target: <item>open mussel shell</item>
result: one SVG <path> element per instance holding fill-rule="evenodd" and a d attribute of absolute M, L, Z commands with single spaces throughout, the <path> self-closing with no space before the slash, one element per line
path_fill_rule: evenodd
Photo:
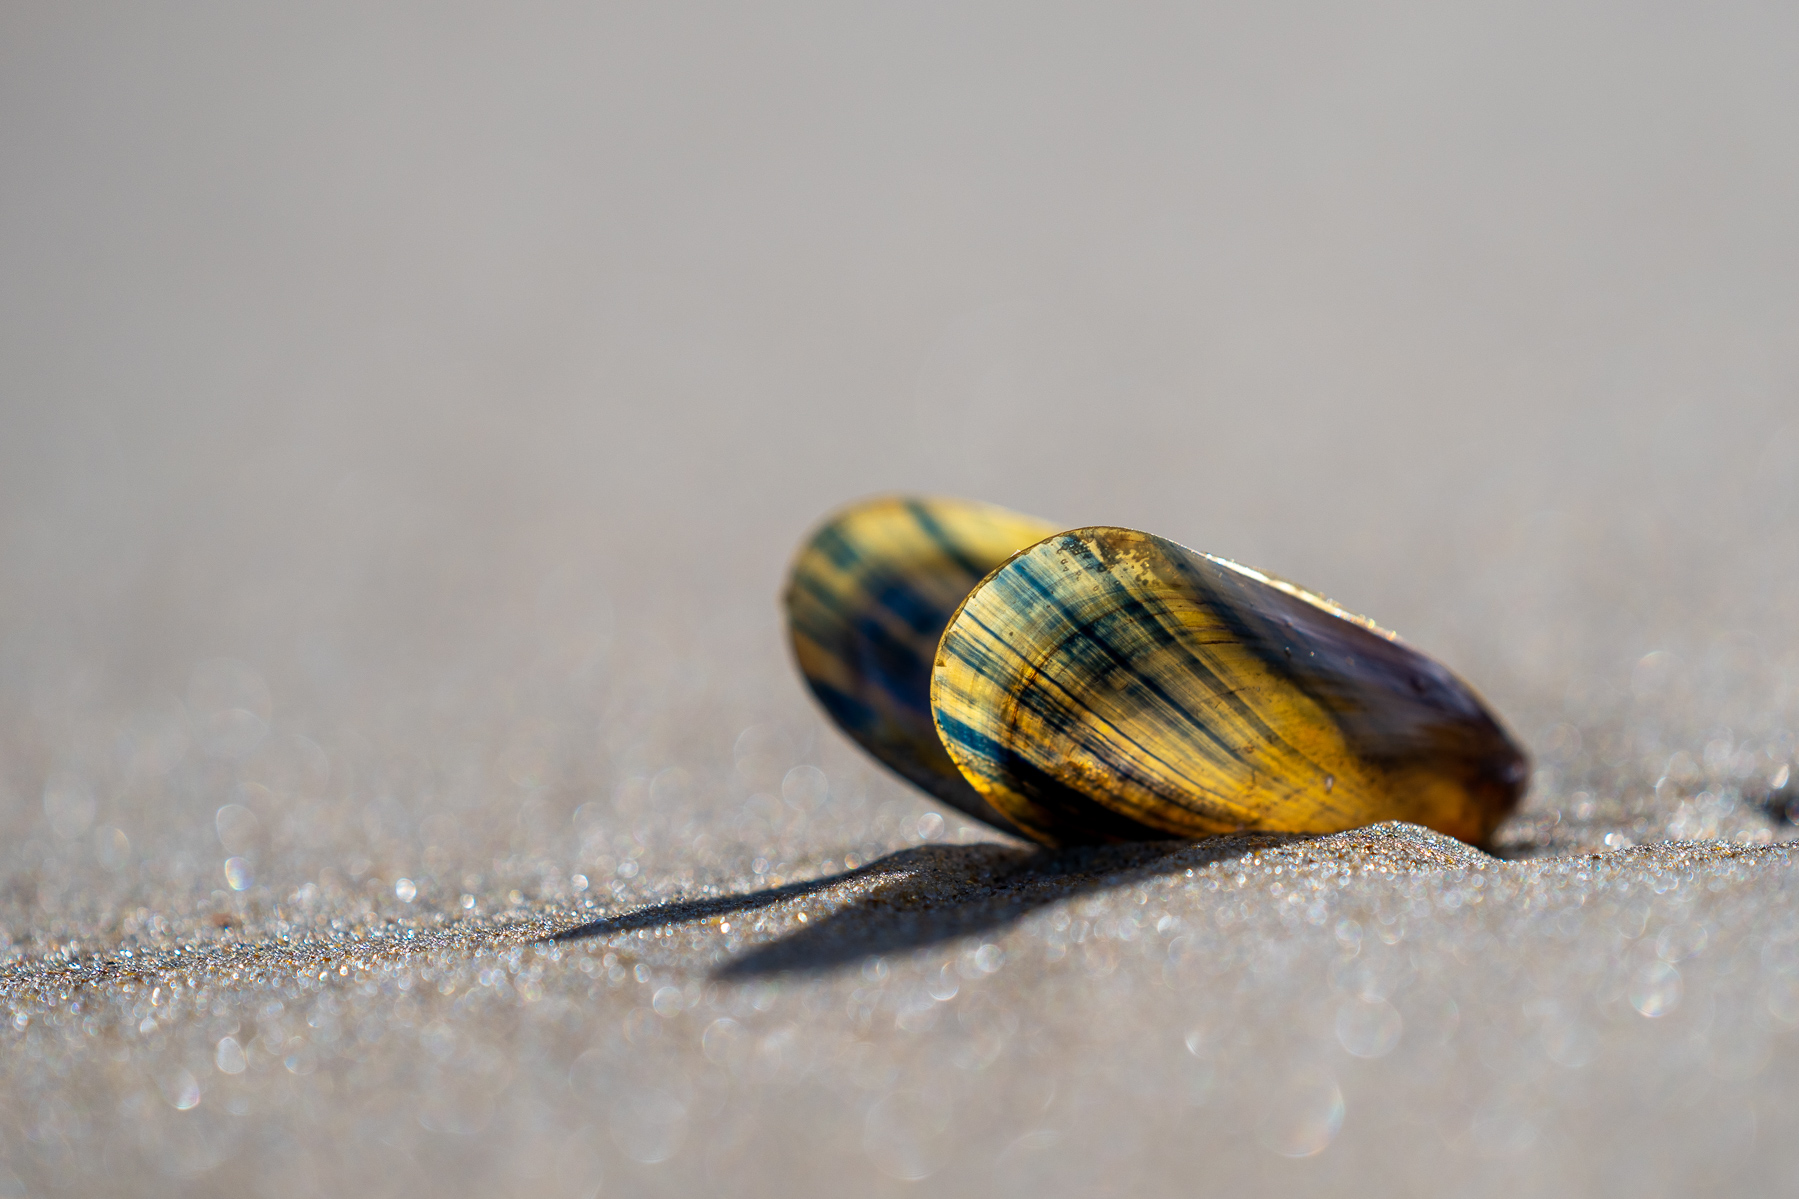
<path fill-rule="evenodd" d="M 1095 526 L 1056 534 L 1011 558 L 970 593 L 941 638 L 931 682 L 933 717 L 949 754 L 982 797 L 1028 835 L 1051 845 L 1207 835 L 1244 829 L 1325 834 L 1389 819 L 1416 822 L 1467 841 L 1483 842 L 1522 795 L 1527 760 L 1472 689 L 1445 668 L 1372 624 L 1292 585 L 1143 532 Z"/>
<path fill-rule="evenodd" d="M 934 727 L 930 704 L 932 662 L 945 626 L 974 586 L 1010 556 L 1054 533 L 1056 526 L 994 506 L 947 498 L 883 497 L 856 504 L 827 521 L 802 548 L 790 571 L 785 606 L 795 658 L 810 688 L 837 724 L 878 760 L 946 803 L 1011 833 L 1019 830 L 970 786 L 948 754 Z"/>

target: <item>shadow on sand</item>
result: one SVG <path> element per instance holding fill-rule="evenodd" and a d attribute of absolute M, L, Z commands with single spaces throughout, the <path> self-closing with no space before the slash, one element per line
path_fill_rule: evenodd
<path fill-rule="evenodd" d="M 1296 838 L 1248 833 L 1196 842 L 1154 842 L 1050 851 L 994 845 L 928 846 L 896 852 L 858 869 L 807 882 L 735 896 L 675 901 L 596 921 L 557 934 L 553 940 L 572 941 L 755 911 L 789 900 L 841 888 L 851 896 L 842 907 L 774 941 L 758 944 L 714 971 L 714 978 L 739 980 L 785 972 L 822 972 L 858 963 L 869 957 L 900 953 L 1004 928 L 1046 904 L 1134 884 L 1142 880 L 1241 856 L 1254 850 L 1289 843 Z"/>

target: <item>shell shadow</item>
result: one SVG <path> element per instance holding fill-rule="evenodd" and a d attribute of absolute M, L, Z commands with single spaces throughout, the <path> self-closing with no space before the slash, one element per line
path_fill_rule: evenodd
<path fill-rule="evenodd" d="M 929 846 L 899 851 L 857 869 L 814 880 L 740 895 L 675 901 L 596 921 L 557 933 L 552 940 L 566 941 L 605 936 L 765 909 L 787 900 L 834 891 L 848 891 L 848 900 L 835 910 L 772 941 L 760 943 L 714 969 L 711 977 L 736 982 L 773 974 L 825 972 L 857 964 L 870 957 L 903 953 L 1000 929 L 1049 904 L 1130 885 L 1149 878 L 1218 862 L 1306 838 L 1268 834 L 1242 834 L 1192 842 L 1157 841 L 1057 850 L 1019 848 L 1001 845 Z"/>

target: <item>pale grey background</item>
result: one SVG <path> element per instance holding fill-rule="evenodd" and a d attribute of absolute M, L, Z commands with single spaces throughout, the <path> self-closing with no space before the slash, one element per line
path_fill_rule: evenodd
<path fill-rule="evenodd" d="M 756 880 L 692 830 L 774 784 L 731 762 L 746 726 L 773 728 L 787 758 L 859 779 L 853 756 L 819 723 L 786 662 L 775 599 L 789 554 L 812 522 L 848 499 L 889 488 L 971 495 L 1067 522 L 1132 524 L 1297 579 L 1397 629 L 1471 678 L 1539 756 L 1533 816 L 1508 834 L 1520 853 L 1706 833 L 1762 840 L 1787 834 L 1751 809 L 1790 752 L 1799 699 L 1799 10 L 1788 4 L 544 5 L 8 4 L 0 17 L 0 824 L 8 849 L 5 937 L 21 961 L 77 936 L 96 953 L 119 944 L 121 911 L 199 910 L 221 886 L 221 803 L 250 807 L 268 831 L 255 883 L 277 898 L 328 870 L 434 878 L 420 899 L 454 913 L 460 885 L 483 898 L 534 852 L 574 868 L 570 812 L 638 777 L 696 778 L 695 819 L 643 877 L 644 896 Z M 792 864 L 916 843 L 911 791 L 869 772 L 867 793 L 905 815 L 794 834 Z M 300 807 L 253 755 L 304 742 L 337 764 Z M 7 1144 L 21 1187 L 56 1173 L 20 1124 Z M 524 1139 L 502 1119 L 483 1134 L 499 1189 Z M 168 1185 L 228 1187 L 217 1161 L 259 1161 L 241 1144 Z M 421 833 L 436 802 L 463 822 L 452 850 Z M 677 1186 L 673 1166 L 607 1176 L 617 1188 Z M 397 1082 L 358 1092 L 382 1111 Z M 105 1120 L 65 1146 L 105 1141 Z"/>
<path fill-rule="evenodd" d="M 1783 5 L 778 6 L 98 6 L 13 4 L 5 10 L 3 291 L 8 687 L 79 664 L 131 686 L 170 685 L 196 659 L 226 652 L 284 672 L 309 634 L 382 659 L 491 624 L 511 585 L 565 559 L 604 560 L 624 616 L 672 603 L 772 639 L 768 605 L 791 545 L 824 510 L 872 489 L 932 489 L 979 496 L 1072 522 L 1129 522 L 1308 581 L 1431 645 L 1464 640 L 1524 677 L 1479 676 L 1491 690 L 1538 685 L 1570 643 L 1631 656 L 1695 634 L 1690 611 L 1656 604 L 1672 584 L 1706 603 L 1706 627 L 1777 628 L 1778 533 L 1790 519 L 1799 355 L 1799 16 Z M 1503 624 L 1463 633 L 1469 596 Z M 1555 602 L 1588 597 L 1577 628 Z"/>

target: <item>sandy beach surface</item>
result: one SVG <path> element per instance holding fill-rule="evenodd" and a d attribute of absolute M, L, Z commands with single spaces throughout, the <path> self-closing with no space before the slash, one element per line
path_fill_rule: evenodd
<path fill-rule="evenodd" d="M 13 3 L 0 16 L 0 1191 L 0 1195 L 980 1196 L 1778 1194 L 1799 1185 L 1799 433 L 1799 18 L 1776 7 L 1504 4 L 1087 8 L 554 6 L 266 9 Z M 883 771 L 821 717 L 789 661 L 777 598 L 792 551 L 832 508 L 883 490 L 970 495 L 1065 523 L 1137 526 L 1302 582 L 1394 629 L 1474 683 L 1533 756 L 1529 797 L 1484 849 L 1396 823 L 1306 841 L 1269 835 L 1048 853 L 986 830 Z"/>

